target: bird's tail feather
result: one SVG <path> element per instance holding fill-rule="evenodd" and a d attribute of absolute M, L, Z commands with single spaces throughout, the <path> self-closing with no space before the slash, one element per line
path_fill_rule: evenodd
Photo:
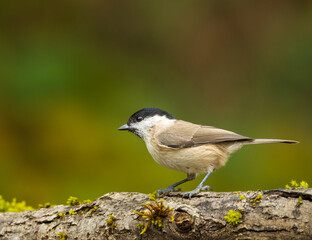
<path fill-rule="evenodd" d="M 258 138 L 260 139 L 252 139 L 254 140 L 247 143 L 248 144 L 258 144 L 273 143 L 281 143 L 296 144 L 300 142 L 291 140 L 273 139 L 262 139 Z"/>

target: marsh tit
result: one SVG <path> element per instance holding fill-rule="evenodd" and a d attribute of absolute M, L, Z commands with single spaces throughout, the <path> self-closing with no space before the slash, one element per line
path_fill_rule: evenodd
<path fill-rule="evenodd" d="M 167 168 L 187 173 L 187 178 L 172 185 L 164 189 L 160 189 L 156 192 L 160 195 L 173 191 L 178 191 L 174 188 L 181 184 L 195 179 L 198 174 L 206 174 L 202 181 L 193 191 L 185 192 L 183 197 L 191 197 L 202 190 L 210 190 L 211 186 L 204 186 L 205 181 L 214 170 L 225 165 L 230 155 L 239 150 L 242 146 L 251 144 L 274 143 L 285 143 L 294 144 L 299 142 L 290 140 L 272 139 L 256 139 L 240 135 L 233 132 L 221 129 L 211 126 L 199 125 L 177 119 L 166 111 L 156 108 L 145 108 L 136 112 L 129 118 L 128 122 L 117 130 L 127 130 L 133 133 L 142 139 L 145 143 L 149 152 L 157 163 Z"/>

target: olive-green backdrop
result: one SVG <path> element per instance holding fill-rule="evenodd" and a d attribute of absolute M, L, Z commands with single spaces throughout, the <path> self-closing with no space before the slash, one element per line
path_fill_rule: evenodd
<path fill-rule="evenodd" d="M 312 149 L 312 1 L 306 1 L 105 1 L 101 0 L 83 1 L 58 1 L 1 1 L 0 6 L 0 194 L 9 201 L 14 197 L 34 206 L 42 202 L 65 203 L 68 196 L 76 196 L 80 199 L 93 199 L 111 191 L 135 191 L 147 193 L 166 186 L 185 177 L 183 173 L 167 169 L 155 163 L 147 151 L 143 141 L 132 134 L 117 131 L 118 127 L 126 122 L 131 114 L 144 107 L 159 107 L 179 118 L 197 123 L 211 125 L 252 137 L 293 139 L 302 142 L 297 145 L 278 144 L 247 146 L 232 156 L 226 166 L 213 173 L 207 182 L 216 191 L 229 191 L 281 188 L 292 179 L 308 181 L 311 185 Z M 183 190 L 192 190 L 199 182 L 201 178 L 183 186 Z"/>

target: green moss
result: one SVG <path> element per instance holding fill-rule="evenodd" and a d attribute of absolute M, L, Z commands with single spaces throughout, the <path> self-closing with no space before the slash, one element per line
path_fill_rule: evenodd
<path fill-rule="evenodd" d="M 138 223 L 140 224 L 137 224 L 138 229 L 142 230 L 143 228 L 144 230 L 145 225 L 142 223 Z"/>
<path fill-rule="evenodd" d="M 5 201 L 1 195 L 0 196 L 0 212 L 17 212 L 24 211 L 35 210 L 33 207 L 29 206 L 26 205 L 25 201 L 17 202 L 15 198 L 11 201 L 13 202 Z M 79 201 L 77 197 L 72 197 L 72 196 L 68 198 L 67 203 L 68 205 L 72 206 L 79 205 L 85 203 L 92 203 L 92 201 L 90 200 Z M 53 205 L 49 202 L 46 203 L 38 205 L 38 208 L 49 208 L 54 206 L 56 205 Z M 93 211 L 97 210 L 95 209 L 91 210 Z M 60 212 L 60 216 L 62 215 Z"/>
<path fill-rule="evenodd" d="M 174 220 L 173 215 L 169 214 L 174 210 L 168 206 L 164 206 L 162 198 L 159 202 L 157 199 L 156 194 L 149 194 L 150 198 L 154 203 L 149 202 L 141 204 L 148 210 L 146 211 L 138 212 L 134 210 L 133 212 L 146 219 L 147 219 L 147 223 L 144 225 L 145 224 L 140 224 L 139 223 L 138 228 L 143 229 L 140 234 L 143 234 L 147 229 L 150 224 L 154 224 L 155 226 L 162 227 L 164 218 L 169 217 L 172 222 Z"/>
<path fill-rule="evenodd" d="M 59 238 L 59 240 L 67 240 L 68 238 L 67 234 L 59 232 L 57 234 Z"/>
<path fill-rule="evenodd" d="M 149 195 L 149 199 L 155 201 L 157 199 L 158 195 L 157 196 L 157 191 L 152 192 L 154 193 L 147 194 Z"/>
<path fill-rule="evenodd" d="M 307 188 L 309 187 L 309 184 L 305 181 L 301 181 L 299 185 L 295 180 L 293 180 L 288 184 L 284 186 L 288 189 L 293 188 L 297 189 L 298 187 Z"/>
<path fill-rule="evenodd" d="M 37 206 L 40 208 L 49 208 L 54 206 L 56 205 L 51 205 L 51 203 L 50 202 L 46 202 L 48 203 L 40 204 Z"/>
<path fill-rule="evenodd" d="M 300 182 L 300 187 L 305 188 L 309 188 L 309 186 L 307 182 L 303 181 Z"/>
<path fill-rule="evenodd" d="M 74 206 L 86 203 L 90 203 L 94 202 L 88 199 L 88 200 L 79 201 L 77 197 L 70 196 L 67 201 L 67 203 L 66 201 L 67 205 L 72 206 Z"/>
<path fill-rule="evenodd" d="M 77 197 L 70 196 L 67 201 L 67 203 L 66 201 L 67 205 L 71 206 L 80 205 L 80 203 Z"/>
<path fill-rule="evenodd" d="M 25 201 L 17 202 L 15 198 L 10 202 L 4 200 L 0 194 L 0 212 L 16 212 L 25 211 L 34 210 L 34 208 L 26 205 Z"/>
<path fill-rule="evenodd" d="M 290 186 L 294 188 L 296 188 L 300 185 L 294 180 L 293 179 L 290 183 Z"/>
<path fill-rule="evenodd" d="M 226 219 L 227 223 L 235 227 L 236 226 L 240 223 L 240 221 L 242 218 L 242 216 L 240 212 L 237 212 L 233 210 L 229 210 L 229 211 L 226 216 L 223 217 Z"/>
<path fill-rule="evenodd" d="M 290 189 L 291 188 L 295 188 L 299 187 L 299 184 L 294 180 L 293 179 L 290 183 L 285 186 L 286 188 Z"/>

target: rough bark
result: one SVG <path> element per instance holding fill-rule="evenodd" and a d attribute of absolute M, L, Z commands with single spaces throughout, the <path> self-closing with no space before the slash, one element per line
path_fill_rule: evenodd
<path fill-rule="evenodd" d="M 235 193 L 231 192 L 220 193 L 212 192 L 203 192 L 195 196 L 191 200 L 181 198 L 181 193 L 177 192 L 163 198 L 164 204 L 173 208 L 174 222 L 165 217 L 162 228 L 150 224 L 145 234 L 140 235 L 140 231 L 136 225 L 147 221 L 132 211 L 141 211 L 145 208 L 141 204 L 150 201 L 148 195 L 137 193 L 109 193 L 97 199 L 93 202 L 76 206 L 67 206 L 61 205 L 50 208 L 14 213 L 0 213 L 0 239 L 59 239 L 57 232 L 66 233 L 69 239 L 312 239 L 312 189 L 297 188 L 299 189 L 280 189 L 265 191 Z M 242 215 L 241 223 L 234 227 L 226 222 L 224 216 L 231 210 L 240 211 Z M 107 223 L 110 214 L 115 217 L 116 228 Z M 71 210 L 78 211 L 78 215 L 67 215 L 61 218 L 58 213 L 68 213 Z M 251 202 L 259 193 L 263 193 L 263 199 L 258 203 Z M 99 207 L 92 214 L 88 211 L 95 206 Z M 247 199 L 239 200 L 242 193 Z M 299 203 L 299 196 L 302 196 L 302 204 Z M 79 214 L 81 210 L 85 214 Z"/>

